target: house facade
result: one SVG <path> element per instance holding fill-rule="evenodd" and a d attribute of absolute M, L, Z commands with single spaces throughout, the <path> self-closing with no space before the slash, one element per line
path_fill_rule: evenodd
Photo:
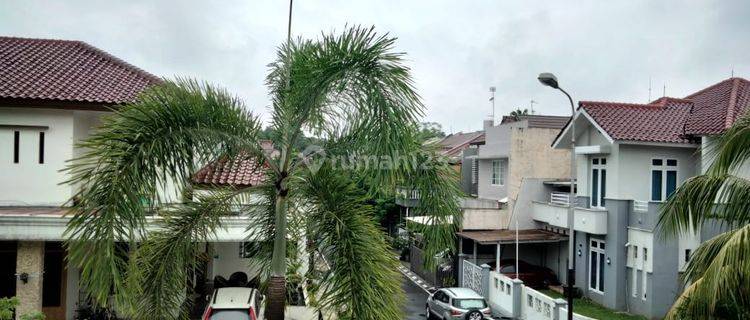
<path fill-rule="evenodd" d="M 18 296 L 20 304 L 16 311 L 18 316 L 36 311 L 43 311 L 49 320 L 73 319 L 77 308 L 82 307 L 86 302 L 81 300 L 78 268 L 67 263 L 62 243 L 63 233 L 70 218 L 65 216 L 68 201 L 78 191 L 78 187 L 63 183 L 69 178 L 64 170 L 67 161 L 85 152 L 75 144 L 89 136 L 112 110 L 122 104 L 133 101 L 142 90 L 159 83 L 160 79 L 86 43 L 75 41 L 52 40 L 0 37 L 0 181 L 4 182 L 0 188 L 0 297 Z M 229 278 L 232 272 L 247 270 L 248 261 L 242 254 L 242 243 L 246 236 L 247 220 L 241 217 L 226 217 L 223 222 L 226 229 L 218 232 L 215 240 L 205 246 L 213 258 L 206 266 L 208 279 L 217 274 Z M 148 217 L 149 226 L 153 226 L 158 217 Z M 164 190 L 164 195 L 175 194 Z"/>
<path fill-rule="evenodd" d="M 563 129 L 552 145 L 556 149 L 570 149 L 572 129 L 575 125 L 576 139 L 577 191 L 574 223 L 576 280 L 575 284 L 585 296 L 609 308 L 622 310 L 656 319 L 663 317 L 683 288 L 678 276 L 699 244 L 717 234 L 720 230 L 715 226 L 704 227 L 699 233 L 682 235 L 679 239 L 661 239 L 656 228 L 660 206 L 684 181 L 704 171 L 710 164 L 710 156 L 704 147 L 716 135 L 721 133 L 746 111 L 750 102 L 750 84 L 746 79 L 732 78 L 708 87 L 684 98 L 662 98 L 647 104 L 581 101 L 574 120 Z M 531 218 L 542 228 L 564 232 L 561 228 L 567 228 L 567 200 L 564 193 L 553 188 L 532 202 Z M 567 246 L 562 251 L 546 259 L 549 264 L 566 264 Z"/>

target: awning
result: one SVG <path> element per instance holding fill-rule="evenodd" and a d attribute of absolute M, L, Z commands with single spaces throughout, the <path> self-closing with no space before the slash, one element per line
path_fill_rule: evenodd
<path fill-rule="evenodd" d="M 435 225 L 437 220 L 438 219 L 431 217 L 433 216 L 416 216 L 412 217 L 407 217 L 406 219 L 412 222 L 424 225 Z M 445 220 L 446 220 L 446 224 L 452 224 L 453 222 L 452 216 L 448 216 Z"/>
<path fill-rule="evenodd" d="M 498 244 L 507 244 L 516 242 L 516 230 L 503 229 L 505 230 L 466 231 L 457 232 L 458 236 L 465 239 L 470 239 L 482 245 Z M 568 236 L 544 230 L 534 229 L 527 230 L 518 230 L 518 243 L 551 243 L 564 241 L 568 240 Z"/>

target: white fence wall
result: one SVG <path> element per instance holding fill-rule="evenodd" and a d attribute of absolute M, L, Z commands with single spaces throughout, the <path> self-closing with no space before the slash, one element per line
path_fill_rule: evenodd
<path fill-rule="evenodd" d="M 484 266 L 478 266 L 466 260 L 461 260 L 461 272 L 459 281 L 460 285 L 474 290 L 482 295 L 487 299 L 494 314 L 515 319 L 540 320 L 556 320 L 567 319 L 567 302 L 563 299 L 554 299 L 536 290 L 525 286 L 521 280 L 511 278 L 497 272 L 485 270 Z M 594 319 L 574 313 L 574 320 L 592 320 Z"/>

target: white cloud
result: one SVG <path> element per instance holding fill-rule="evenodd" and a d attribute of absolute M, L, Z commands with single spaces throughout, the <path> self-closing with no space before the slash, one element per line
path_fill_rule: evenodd
<path fill-rule="evenodd" d="M 732 68 L 738 76 L 750 77 L 750 63 L 746 56 L 750 45 L 745 39 L 750 28 L 750 3 L 743 1 L 606 1 L 561 2 L 495 1 L 296 1 L 294 5 L 293 34 L 313 38 L 322 31 L 341 30 L 345 24 L 375 25 L 378 30 L 398 37 L 397 50 L 406 51 L 420 92 L 429 108 L 425 120 L 438 122 L 455 131 L 478 129 L 490 110 L 488 86 L 497 86 L 497 114 L 506 113 L 516 107 L 527 107 L 531 98 L 539 102 L 535 107 L 539 114 L 567 114 L 569 109 L 563 96 L 538 84 L 535 78 L 539 72 L 553 71 L 576 99 L 642 102 L 647 100 L 649 76 L 653 84 L 653 98 L 660 96 L 664 83 L 668 95 L 681 96 L 728 77 Z M 280 1 L 4 1 L 0 3 L 0 30 L 5 35 L 83 40 L 160 76 L 190 76 L 221 84 L 244 98 L 251 108 L 265 115 L 270 102 L 263 84 L 267 63 L 273 60 L 276 46 L 286 38 L 287 3 Z"/>

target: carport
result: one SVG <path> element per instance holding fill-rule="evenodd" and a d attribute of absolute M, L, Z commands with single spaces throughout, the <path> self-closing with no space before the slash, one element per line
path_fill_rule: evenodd
<path fill-rule="evenodd" d="M 517 230 L 504 229 L 502 230 L 497 230 L 465 231 L 457 232 L 457 235 L 462 239 L 459 243 L 459 253 L 463 252 L 463 239 L 467 239 L 472 240 L 472 262 L 476 264 L 477 260 L 478 245 L 495 245 L 495 266 L 499 266 L 502 253 L 503 245 L 512 244 L 516 244 L 516 253 L 519 254 L 518 246 L 525 244 L 534 244 L 557 243 L 568 241 L 568 236 L 550 231 L 537 229 Z"/>

